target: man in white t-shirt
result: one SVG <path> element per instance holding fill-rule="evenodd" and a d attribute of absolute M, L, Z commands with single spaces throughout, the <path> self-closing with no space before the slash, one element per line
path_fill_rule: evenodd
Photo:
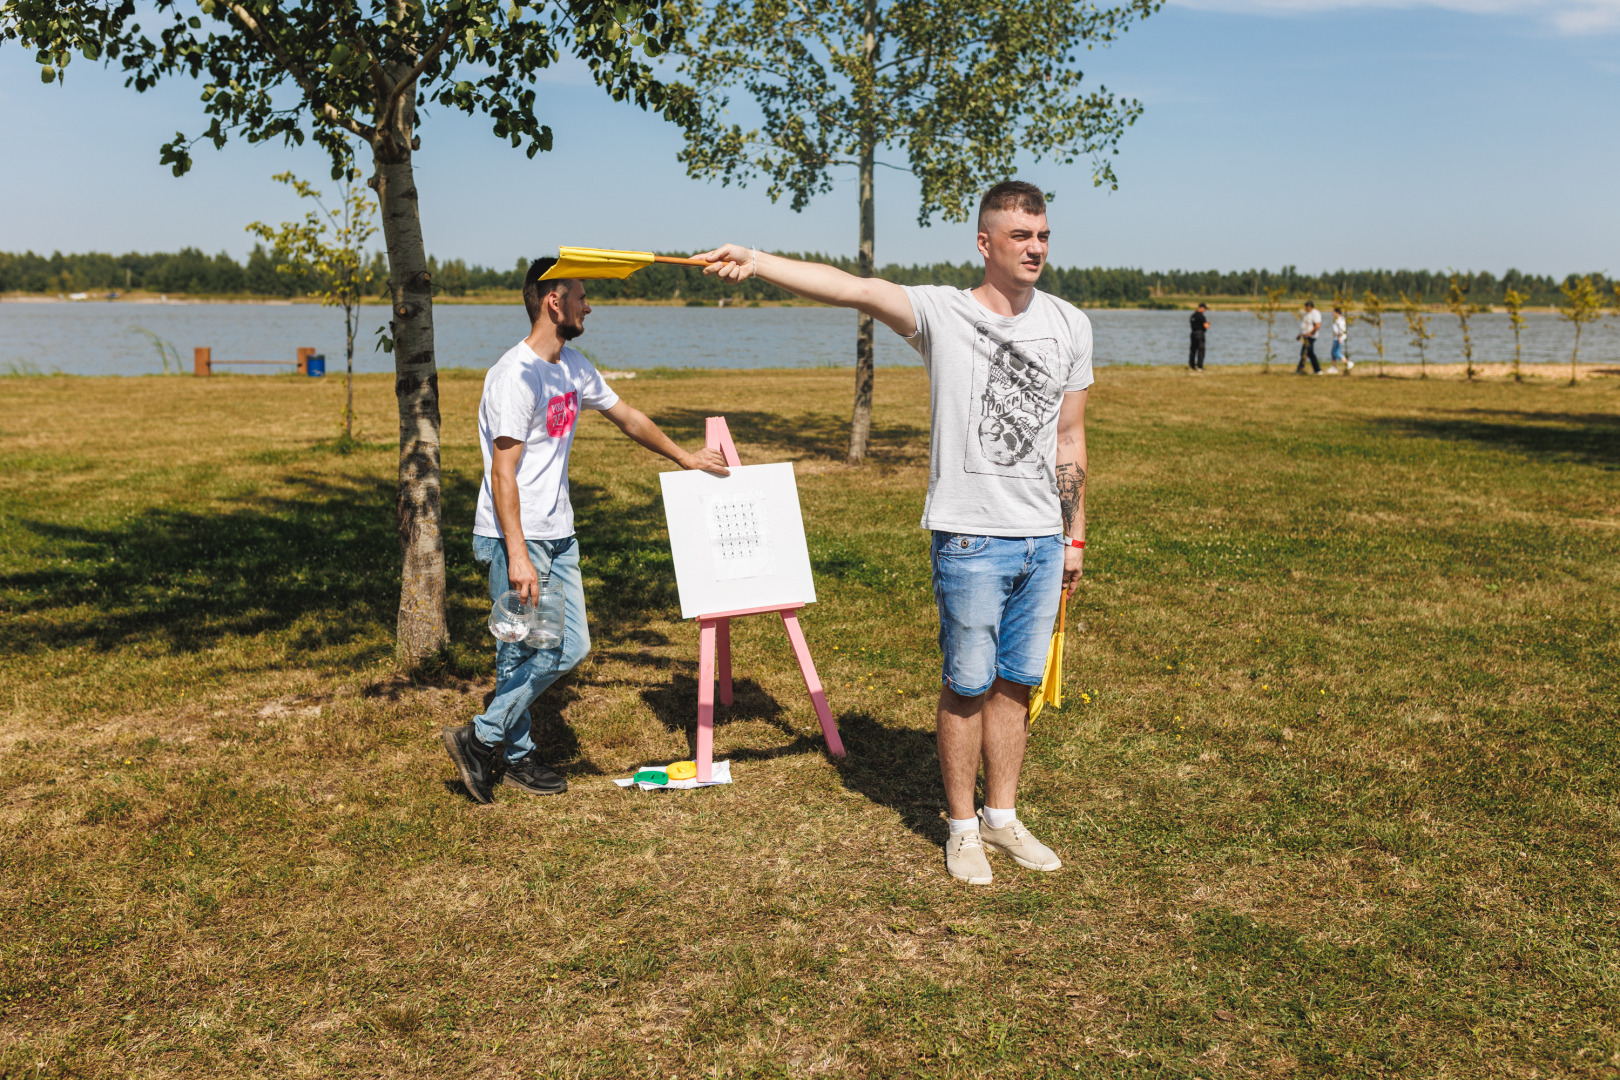
<path fill-rule="evenodd" d="M 1315 351 L 1315 344 L 1322 319 L 1321 315 L 1316 309 L 1313 301 L 1306 300 L 1301 318 L 1300 328 L 1297 338 L 1301 343 L 1299 362 L 1296 368 L 1296 374 L 1304 374 L 1305 363 L 1309 360 L 1315 374 L 1321 374 L 1321 369 Z"/>
<path fill-rule="evenodd" d="M 512 589 L 529 601 L 536 599 L 543 578 L 564 593 L 564 633 L 557 647 L 540 648 L 520 642 L 497 643 L 495 693 L 484 712 L 462 727 L 445 729 L 441 738 L 474 800 L 491 803 L 494 784 L 504 782 L 534 794 L 558 794 L 566 790 L 565 779 L 538 759 L 530 733 L 529 706 L 544 690 L 583 659 L 590 647 L 568 477 L 569 456 L 581 410 L 599 410 L 632 440 L 686 468 L 727 474 L 722 453 L 710 448 L 688 454 L 669 439 L 649 418 L 617 397 L 588 359 L 566 344 L 583 333 L 583 320 L 590 312 L 582 280 L 541 278 L 556 259 L 535 260 L 527 273 L 522 294 L 532 332 L 500 358 L 487 373 L 478 417 L 484 469 L 474 524 L 473 551 L 477 561 L 488 564 L 491 600 Z"/>
<path fill-rule="evenodd" d="M 951 825 L 945 851 L 948 873 L 971 884 L 991 881 L 986 846 L 1030 869 L 1057 870 L 1061 860 L 1031 835 L 1016 816 L 1016 791 L 1025 750 L 1029 692 L 1040 683 L 1063 588 L 1079 580 L 1084 546 L 1085 402 L 1093 377 L 1090 321 L 1077 308 L 1034 287 L 1046 262 L 1049 236 L 1043 194 L 1033 185 L 1015 181 L 996 185 L 981 200 L 976 244 L 985 261 L 985 279 L 973 290 L 928 286 L 907 287 L 731 245 L 697 256 L 711 263 L 706 272 L 734 282 L 754 276 L 812 300 L 861 310 L 893 329 L 919 351 L 929 375 L 931 418 L 930 479 L 921 526 L 932 531 L 931 557 L 944 667 L 937 716 L 937 743 Z M 976 817 L 973 795 L 981 758 L 985 768 L 985 806 Z"/>
<path fill-rule="evenodd" d="M 1338 361 L 1343 360 L 1346 365 L 1346 374 L 1355 366 L 1348 354 L 1348 321 L 1341 306 L 1334 306 L 1334 317 L 1331 327 L 1333 340 L 1331 348 L 1329 374 L 1338 374 Z"/>

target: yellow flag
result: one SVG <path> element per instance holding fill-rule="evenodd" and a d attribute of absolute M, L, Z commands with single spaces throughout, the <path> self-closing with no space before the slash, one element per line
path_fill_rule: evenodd
<path fill-rule="evenodd" d="M 1033 723 L 1048 703 L 1054 708 L 1061 708 L 1062 658 L 1066 627 L 1066 606 L 1069 594 L 1066 588 L 1062 593 L 1058 625 L 1052 637 L 1041 684 L 1032 691 L 1029 701 L 1029 723 Z"/>
<path fill-rule="evenodd" d="M 635 271 L 652 264 L 655 260 L 654 253 L 560 246 L 558 261 L 541 276 L 541 280 L 574 278 L 585 279 L 624 279 Z"/>

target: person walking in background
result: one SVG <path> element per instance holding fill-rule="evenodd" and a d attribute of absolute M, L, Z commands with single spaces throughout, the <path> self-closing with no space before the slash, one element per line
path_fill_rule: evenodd
<path fill-rule="evenodd" d="M 1301 343 L 1299 363 L 1296 368 L 1296 374 L 1304 374 L 1305 364 L 1308 359 L 1315 375 L 1322 373 L 1315 351 L 1315 343 L 1322 319 L 1320 314 L 1316 309 L 1313 301 L 1307 300 L 1304 305 L 1304 309 L 1297 338 Z"/>
<path fill-rule="evenodd" d="M 1354 366 L 1348 355 L 1348 323 L 1341 306 L 1334 306 L 1335 317 L 1332 324 L 1333 343 L 1331 348 L 1329 373 L 1338 374 L 1337 364 L 1342 359 L 1345 363 L 1346 375 Z"/>
<path fill-rule="evenodd" d="M 1189 353 L 1189 368 L 1196 372 L 1202 372 L 1204 368 L 1205 354 L 1205 336 L 1210 324 L 1207 318 L 1207 305 L 1200 302 L 1189 320 L 1191 331 Z"/>

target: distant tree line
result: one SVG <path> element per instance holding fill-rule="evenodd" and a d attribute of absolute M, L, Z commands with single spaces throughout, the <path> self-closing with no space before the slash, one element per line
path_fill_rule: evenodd
<path fill-rule="evenodd" d="M 0 292 L 49 293 L 132 290 L 188 295 L 247 295 L 291 298 L 311 292 L 310 283 L 278 269 L 286 260 L 257 243 L 244 262 L 238 262 L 226 253 L 210 256 L 192 247 L 172 253 L 110 255 L 101 253 L 40 255 L 30 252 L 19 254 L 0 252 Z M 386 278 L 386 262 L 379 252 L 371 260 Z"/>
<path fill-rule="evenodd" d="M 1302 274 L 1290 265 L 1278 270 L 1157 272 L 1126 268 L 1052 267 L 1042 277 L 1043 288 L 1084 307 L 1173 306 L 1169 298 L 1263 298 L 1267 290 L 1279 288 L 1296 297 L 1330 301 L 1334 295 L 1405 295 L 1426 303 L 1444 303 L 1451 274 L 1424 270 L 1338 271 L 1316 275 Z M 257 244 L 243 263 L 224 253 L 210 256 L 192 247 L 168 254 L 0 254 L 0 292 L 61 293 L 134 289 L 173 294 L 295 297 L 310 290 L 297 276 L 278 272 L 279 256 Z M 685 300 L 690 302 L 783 300 L 788 294 L 755 280 L 729 286 L 692 268 L 658 264 L 623 279 L 592 282 L 591 296 L 606 300 Z M 521 258 L 505 270 L 430 257 L 427 264 L 437 292 L 454 297 L 519 290 L 529 259 Z M 1570 280 L 1509 270 L 1499 278 L 1488 272 L 1458 275 L 1470 298 L 1480 303 L 1501 305 L 1510 289 L 1522 295 L 1529 306 L 1553 306 L 1561 300 L 1560 287 Z M 977 285 L 983 273 L 979 263 L 881 267 L 878 276 L 903 284 Z M 386 295 L 387 262 L 380 251 L 371 257 L 377 296 Z M 827 262 L 855 272 L 855 259 L 812 253 L 796 256 Z M 1601 292 L 1610 292 L 1617 282 L 1596 273 L 1590 279 Z"/>

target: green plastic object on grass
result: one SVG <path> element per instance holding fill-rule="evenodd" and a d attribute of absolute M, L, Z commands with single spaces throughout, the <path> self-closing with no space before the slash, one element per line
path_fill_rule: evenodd
<path fill-rule="evenodd" d="M 656 770 L 641 770 L 634 775 L 633 780 L 638 783 L 651 783 L 665 785 L 670 781 L 667 772 Z"/>

